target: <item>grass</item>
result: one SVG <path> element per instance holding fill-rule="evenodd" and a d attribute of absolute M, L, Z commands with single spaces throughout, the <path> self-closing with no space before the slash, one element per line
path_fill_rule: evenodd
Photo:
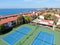
<path fill-rule="evenodd" d="M 55 38 L 54 36 L 54 44 L 56 45 L 60 45 L 60 32 L 56 30 L 52 31 L 54 30 L 44 27 L 40 26 L 35 26 L 37 25 L 33 26 L 28 24 L 24 24 L 26 25 L 23 25 L 17 28 L 15 28 L 10 32 L 4 35 L 1 35 L 0 38 L 0 44 L 3 45 L 7 45 L 2 39 L 3 37 L 13 32 L 17 29 L 22 27 L 23 26 L 27 26 L 32 28 L 32 30 L 26 35 L 21 39 L 14 44 L 17 45 L 31 45 L 31 44 L 40 31 L 43 31 L 54 34 Z"/>

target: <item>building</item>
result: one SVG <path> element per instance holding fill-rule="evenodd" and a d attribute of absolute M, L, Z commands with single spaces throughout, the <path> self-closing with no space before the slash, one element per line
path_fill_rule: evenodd
<path fill-rule="evenodd" d="M 57 25 L 60 25 L 60 15 L 59 14 L 55 14 L 55 15 L 58 19 Z"/>
<path fill-rule="evenodd" d="M 8 16 L 4 16 L 0 17 L 0 25 L 4 25 L 2 26 L 6 29 L 10 27 L 12 27 L 16 25 L 16 21 L 18 17 L 18 15 L 10 15 Z"/>
<path fill-rule="evenodd" d="M 25 16 L 26 15 L 32 17 L 33 16 L 33 12 L 25 12 L 27 13 L 15 14 L 8 15 L 2 16 L 0 16 L 0 25 L 3 25 L 3 28 L 7 29 L 5 28 L 7 28 L 16 26 L 17 22 L 18 15 L 19 16 L 21 15 Z M 35 14 L 34 13 L 34 15 L 35 15 Z"/>
<path fill-rule="evenodd" d="M 55 21 L 50 20 L 46 20 L 36 19 L 32 21 L 32 23 L 41 24 L 42 25 L 53 26 L 54 22 Z"/>
<path fill-rule="evenodd" d="M 39 19 L 44 20 L 44 16 L 42 14 L 41 16 L 40 14 Z"/>

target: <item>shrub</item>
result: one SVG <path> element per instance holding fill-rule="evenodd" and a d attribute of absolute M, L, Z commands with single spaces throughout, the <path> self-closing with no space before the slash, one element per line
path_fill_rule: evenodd
<path fill-rule="evenodd" d="M 60 30 L 60 24 L 56 26 L 58 27 L 56 28 L 59 28 Z"/>
<path fill-rule="evenodd" d="M 3 26 L 3 25 L 0 24 L 0 32 L 2 30 Z"/>
<path fill-rule="evenodd" d="M 49 20 L 51 19 L 51 14 L 46 14 L 44 17 L 44 19 Z"/>

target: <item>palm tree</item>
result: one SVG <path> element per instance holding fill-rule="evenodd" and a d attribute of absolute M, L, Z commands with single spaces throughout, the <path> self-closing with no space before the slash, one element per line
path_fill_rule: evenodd
<path fill-rule="evenodd" d="M 28 23 L 32 21 L 33 19 L 29 16 L 24 16 L 25 23 Z"/>

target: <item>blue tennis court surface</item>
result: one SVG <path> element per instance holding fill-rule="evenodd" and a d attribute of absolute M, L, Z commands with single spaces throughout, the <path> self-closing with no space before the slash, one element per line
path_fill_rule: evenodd
<path fill-rule="evenodd" d="M 13 45 L 25 35 L 31 30 L 33 30 L 29 27 L 23 27 L 16 30 L 16 31 L 4 37 L 3 40 L 7 42 L 8 44 Z"/>
<path fill-rule="evenodd" d="M 40 32 L 37 36 L 32 43 L 32 45 L 54 45 L 54 35 L 46 32 L 40 31 Z"/>

